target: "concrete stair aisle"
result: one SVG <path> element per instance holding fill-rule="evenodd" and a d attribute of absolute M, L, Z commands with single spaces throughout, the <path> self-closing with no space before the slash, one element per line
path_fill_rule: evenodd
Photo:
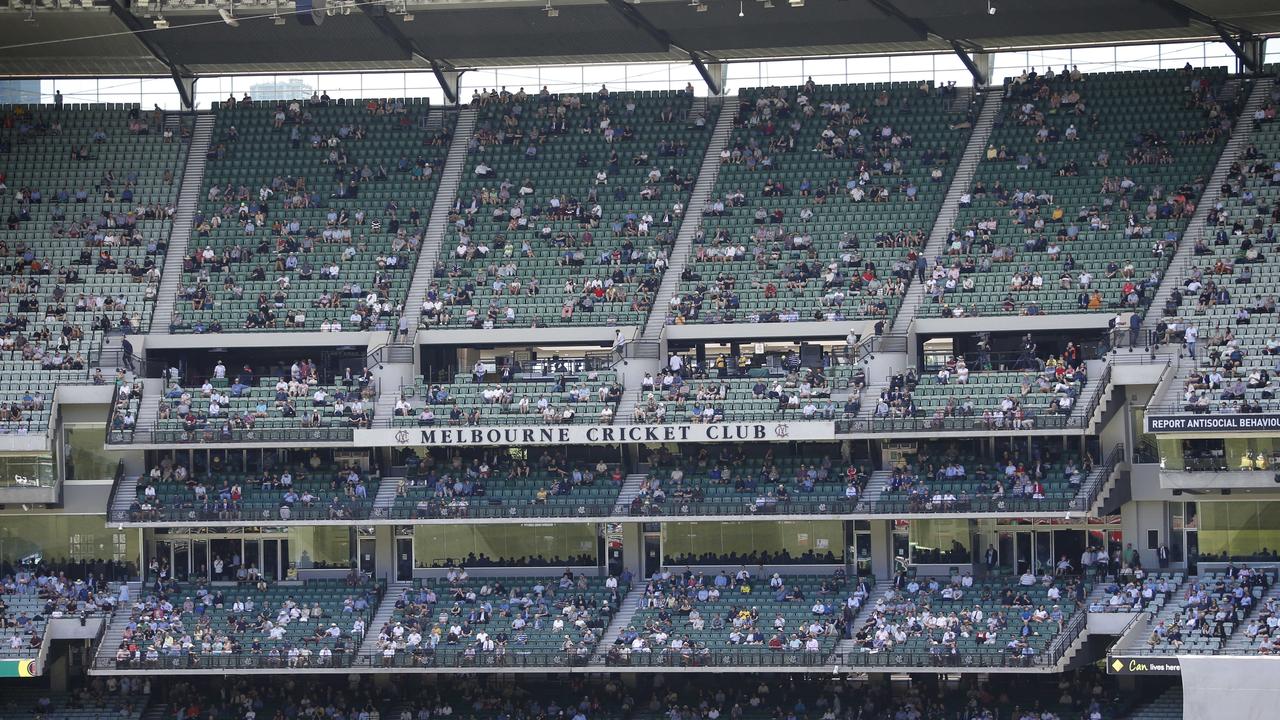
<path fill-rule="evenodd" d="M 421 307 L 433 278 L 434 266 L 447 231 L 450 210 L 455 200 L 460 179 L 466 170 L 467 149 L 476 124 L 477 112 L 475 108 L 466 107 L 459 110 L 448 153 L 441 174 L 441 178 L 418 255 L 413 277 L 406 299 L 403 315 L 408 318 L 411 338 L 419 326 L 421 315 Z"/>
<path fill-rule="evenodd" d="M 630 504 L 639 493 L 641 485 L 647 476 L 647 472 L 629 473 L 625 478 L 618 498 L 615 504 L 612 514 L 616 517 L 625 517 L 629 515 Z"/>
<path fill-rule="evenodd" d="M 885 590 L 877 587 L 872 587 L 868 596 L 864 601 L 863 605 L 858 610 L 849 626 L 852 632 L 863 626 L 871 615 L 875 599 L 885 594 Z M 862 652 L 861 648 L 851 639 L 842 638 L 837 644 L 828 660 L 829 665 L 839 665 L 844 658 Z"/>
<path fill-rule="evenodd" d="M 868 383 L 861 393 L 861 405 L 856 419 L 860 421 L 871 421 L 874 417 L 876 406 L 882 394 L 889 386 L 889 378 L 881 378 L 873 380 L 869 378 Z"/>
<path fill-rule="evenodd" d="M 1240 156 L 1248 145 L 1253 133 L 1252 114 L 1269 99 L 1274 79 L 1269 77 L 1256 80 L 1236 122 L 1230 138 L 1226 143 L 1202 195 L 1198 200 L 1196 209 L 1183 234 L 1144 319 L 1143 330 L 1154 332 L 1160 321 L 1165 305 L 1173 291 L 1196 261 L 1193 249 L 1196 241 L 1206 236 L 1209 211 L 1221 200 L 1221 187 L 1226 178 L 1231 166 Z"/>
<path fill-rule="evenodd" d="M 153 333 L 168 334 L 174 311 L 176 297 L 182 274 L 182 262 L 187 253 L 193 227 L 193 220 L 198 210 L 204 173 L 216 119 L 210 112 L 196 115 L 187 157 L 182 176 L 175 214 L 170 226 L 169 240 L 159 287 L 149 329 Z"/>
<path fill-rule="evenodd" d="M 966 111 L 969 107 L 975 95 L 975 88 L 971 86 L 956 87 L 956 94 L 948 110 L 951 113 L 961 113 Z"/>
<path fill-rule="evenodd" d="M 155 699 L 151 699 L 147 708 L 142 715 L 140 720 L 169 720 L 172 716 L 171 709 L 163 700 Z"/>
<path fill-rule="evenodd" d="M 149 435 L 154 432 L 158 418 L 158 409 L 166 387 L 166 381 L 162 378 L 143 378 L 143 389 L 138 411 L 138 415 L 135 421 L 135 441 L 142 442 L 149 440 Z"/>
<path fill-rule="evenodd" d="M 859 498 L 858 505 L 870 508 L 874 508 L 879 501 L 888 484 L 889 479 L 892 474 L 892 470 L 878 470 L 872 472 Z"/>
<path fill-rule="evenodd" d="M 391 618 L 395 610 L 395 604 L 401 593 L 412 588 L 412 582 L 398 581 L 389 584 L 376 613 L 366 627 L 366 632 L 357 652 L 362 656 L 380 656 L 381 652 L 378 648 L 378 637 L 382 628 Z"/>
<path fill-rule="evenodd" d="M 138 496 L 138 476 L 125 475 L 121 479 L 115 493 L 113 506 L 109 510 L 109 519 L 127 517 L 132 503 Z"/>
<path fill-rule="evenodd" d="M 126 606 L 118 608 L 111 618 L 99 642 L 97 650 L 97 657 L 99 662 L 114 662 L 115 653 L 119 647 L 131 618 L 131 607 Z M 136 602 L 142 595 L 142 584 L 136 580 L 127 583 L 129 591 L 130 603 Z"/>
<path fill-rule="evenodd" d="M 615 423 L 627 423 L 631 422 L 635 408 L 641 402 L 641 388 L 637 385 L 635 386 L 627 387 L 624 391 L 615 413 Z"/>
<path fill-rule="evenodd" d="M 614 644 L 631 621 L 643 598 L 644 592 L 644 583 L 634 583 L 622 601 L 618 611 L 614 616 L 602 636 L 590 661 L 591 666 L 605 666 L 608 651 Z"/>
<path fill-rule="evenodd" d="M 1111 395 L 1115 391 L 1115 387 L 1110 378 L 1105 361 L 1099 360 L 1086 360 L 1086 369 L 1090 382 L 1084 386 L 1084 393 L 1078 397 L 1073 407 L 1069 422 L 1073 427 L 1092 419 L 1085 417 L 1086 413 L 1092 412 L 1093 417 L 1092 421 L 1096 422 L 1100 414 L 1104 413 L 1106 405 Z M 1096 407 L 1093 401 L 1097 398 Z"/>
<path fill-rule="evenodd" d="M 372 517 L 377 518 L 389 517 L 396 501 L 398 485 L 403 478 L 399 476 L 383 476 L 380 481 L 378 492 L 375 497 L 372 512 Z"/>
<path fill-rule="evenodd" d="M 707 147 L 694 189 L 687 203 L 675 244 L 670 253 L 669 262 L 643 331 L 643 339 L 655 341 L 661 338 L 671 297 L 676 293 L 680 285 L 680 278 L 692 249 L 692 240 L 702 223 L 702 208 L 713 192 L 720 169 L 720 153 L 727 144 L 731 134 L 733 119 L 736 114 L 737 96 L 725 97 L 720 113 Z"/>
<path fill-rule="evenodd" d="M 948 235 L 958 215 L 960 196 L 971 187 L 993 129 L 994 123 L 1002 107 L 1002 100 L 998 91 L 991 91 L 984 94 L 980 101 L 982 105 L 967 143 L 924 248 L 924 254 L 930 263 L 943 252 Z M 924 284 L 915 281 L 913 276 L 892 325 L 891 334 L 906 336 L 919 307 L 924 301 Z"/>

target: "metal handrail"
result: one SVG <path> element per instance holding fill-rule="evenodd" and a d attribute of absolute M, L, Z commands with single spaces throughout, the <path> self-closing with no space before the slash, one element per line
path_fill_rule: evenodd
<path fill-rule="evenodd" d="M 1121 443 L 1116 445 L 1106 458 L 1101 467 L 1095 469 L 1085 480 L 1071 505 L 1072 509 L 1087 512 L 1092 508 L 1104 486 L 1115 469 L 1125 457 L 1125 445 Z"/>

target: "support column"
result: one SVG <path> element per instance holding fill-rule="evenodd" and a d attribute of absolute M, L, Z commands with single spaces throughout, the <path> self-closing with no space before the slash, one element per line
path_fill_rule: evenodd
<path fill-rule="evenodd" d="M 631 571 L 634 577 L 633 583 L 644 580 L 644 541 L 640 523 L 632 522 L 623 523 L 623 566 Z"/>
<path fill-rule="evenodd" d="M 179 94 L 184 111 L 191 111 L 195 109 L 195 86 L 197 79 L 195 76 L 180 74 L 176 68 L 172 68 L 171 73 Z"/>
<path fill-rule="evenodd" d="M 461 102 L 460 97 L 460 79 L 463 72 L 455 69 L 448 69 L 434 62 L 432 64 L 432 70 L 445 95 L 446 101 L 451 104 L 458 104 Z"/>
<path fill-rule="evenodd" d="M 700 74 L 707 86 L 709 96 L 724 96 L 727 85 L 728 65 L 710 57 L 706 62 L 695 52 L 690 52 L 690 58 L 691 62 Z"/>
<path fill-rule="evenodd" d="M 872 571 L 877 580 L 891 580 L 895 570 L 892 542 L 892 525 L 890 521 L 876 520 L 870 522 L 871 528 L 871 549 Z"/>
<path fill-rule="evenodd" d="M 1251 37 L 1241 42 L 1241 48 L 1243 53 L 1249 60 L 1241 64 L 1248 65 L 1250 61 L 1254 67 L 1260 68 L 1264 67 L 1266 38 L 1256 37 Z"/>
<path fill-rule="evenodd" d="M 971 61 L 983 79 L 982 84 L 974 87 L 989 87 L 997 83 L 994 77 L 994 54 L 986 52 L 967 53 Z"/>

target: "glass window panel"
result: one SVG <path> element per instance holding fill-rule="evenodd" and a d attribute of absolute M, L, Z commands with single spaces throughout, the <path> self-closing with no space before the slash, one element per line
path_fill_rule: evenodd
<path fill-rule="evenodd" d="M 416 526 L 414 534 L 415 566 L 420 567 L 443 567 L 450 563 L 460 563 L 482 567 L 495 565 L 543 567 L 566 565 L 595 565 L 598 557 L 597 531 L 593 524 L 520 524 L 513 525 L 437 526 Z"/>
<path fill-rule="evenodd" d="M 299 569 L 316 568 L 347 568 L 351 566 L 350 528 L 337 526 L 307 526 L 289 528 L 289 562 Z"/>
<path fill-rule="evenodd" d="M 405 96 L 405 80 L 404 73 L 370 73 L 362 76 L 362 95 L 367 98 L 399 98 Z"/>
<path fill-rule="evenodd" d="M 744 88 L 766 84 L 763 73 L 763 63 L 755 62 L 729 64 L 728 75 L 728 92 L 735 93 Z"/>
<path fill-rule="evenodd" d="M 846 66 L 846 60 L 842 58 L 829 59 L 825 58 L 802 60 L 803 74 L 806 82 L 810 77 L 818 84 L 839 84 L 845 82 Z"/>
<path fill-rule="evenodd" d="M 1114 48 L 1115 56 L 1115 70 L 1140 70 L 1158 66 L 1160 52 L 1158 46 L 1150 45 L 1139 45 L 1137 46 L 1120 46 Z"/>
<path fill-rule="evenodd" d="M 130 542 L 129 537 L 136 537 L 136 532 L 115 529 L 107 525 L 104 516 L 86 515 L 0 515 L 0 563 L 15 563 L 28 559 L 39 558 L 51 563 L 82 560 L 108 560 L 136 562 L 136 542 Z"/>
<path fill-rule="evenodd" d="M 538 92 L 542 86 L 546 86 L 551 93 L 576 93 L 581 91 L 583 79 L 583 68 L 574 66 L 553 66 L 538 69 L 538 75 L 535 82 L 526 88 L 527 92 L 534 93 Z"/>
<path fill-rule="evenodd" d="M 0 487 L 15 486 L 25 486 L 52 487 L 57 479 L 52 454 L 0 454 Z M 98 446 L 102 446 L 105 430 L 99 431 Z"/>
<path fill-rule="evenodd" d="M 105 424 L 66 426 L 65 438 L 69 456 L 66 468 L 68 479 L 113 479 L 121 456 L 104 448 Z"/>
<path fill-rule="evenodd" d="M 803 62 L 798 60 L 765 62 L 762 69 L 766 78 L 765 83 L 771 85 L 799 85 L 804 83 L 803 71 Z"/>
<path fill-rule="evenodd" d="M 1100 48 L 1093 48 L 1073 49 L 1071 53 L 1071 62 L 1083 73 L 1096 72 L 1113 69 L 1115 65 L 1115 49 L 1111 47 L 1102 47 Z"/>
<path fill-rule="evenodd" d="M 664 563 L 676 565 L 691 564 L 729 564 L 763 562 L 842 562 L 844 546 L 842 522 L 836 521 L 796 521 L 782 522 L 668 523 L 663 525 L 662 546 Z"/>
<path fill-rule="evenodd" d="M 862 83 L 888 81 L 890 74 L 891 59 L 887 57 L 860 57 L 847 59 L 846 68 L 846 82 L 853 83 Z"/>

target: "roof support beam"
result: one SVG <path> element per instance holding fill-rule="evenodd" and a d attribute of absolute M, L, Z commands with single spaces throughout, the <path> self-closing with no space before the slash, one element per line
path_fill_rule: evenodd
<path fill-rule="evenodd" d="M 712 73 L 712 69 L 708 68 L 697 54 L 690 52 L 690 58 L 692 63 L 706 84 L 711 94 L 717 96 L 723 93 L 723 84 L 719 78 L 715 77 Z M 717 69 L 724 67 L 716 62 L 715 67 Z"/>
<path fill-rule="evenodd" d="M 723 84 L 706 65 L 707 62 L 718 63 L 718 59 L 710 55 L 697 50 L 683 47 L 675 42 L 665 30 L 656 26 L 631 4 L 625 0 L 607 0 L 608 4 L 629 23 L 649 36 L 664 52 L 674 50 L 688 54 L 691 62 L 713 95 L 720 95 L 723 91 Z"/>
<path fill-rule="evenodd" d="M 919 19 L 906 15 L 889 0 L 867 0 L 872 6 L 886 16 L 899 22 L 916 34 L 918 40 L 925 40 L 929 34 L 933 34 L 928 25 Z"/>
<path fill-rule="evenodd" d="M 413 40 L 405 35 L 388 16 L 383 5 L 365 2 L 361 2 L 357 5 L 384 37 L 391 41 L 408 56 L 423 63 L 428 64 L 441 87 L 448 102 L 458 103 L 458 90 L 457 77 L 450 74 L 457 70 L 451 63 L 430 57 L 421 51 Z"/>
<path fill-rule="evenodd" d="M 620 15 L 633 26 L 647 34 L 664 51 L 669 51 L 673 48 L 685 52 L 691 52 L 675 45 L 670 36 L 666 31 L 654 25 L 631 4 L 623 0 L 607 0 L 608 4 Z"/>
<path fill-rule="evenodd" d="M 961 45 L 958 41 L 952 40 L 951 44 L 953 51 L 969 71 L 973 79 L 975 88 L 987 87 L 988 80 L 982 71 L 970 56 L 968 50 Z"/>
<path fill-rule="evenodd" d="M 1222 40 L 1236 56 L 1243 67 L 1256 74 L 1262 71 L 1260 56 L 1246 49 L 1244 45 L 1255 39 L 1253 34 L 1249 29 L 1225 22 L 1185 5 L 1177 0 L 1156 0 L 1159 4 L 1176 13 L 1184 15 L 1189 22 L 1196 22 L 1210 27 L 1217 32 Z"/>
<path fill-rule="evenodd" d="M 1246 33 L 1242 33 L 1238 36 L 1234 36 L 1222 25 L 1218 23 L 1215 27 L 1224 43 L 1236 56 L 1240 63 L 1253 74 L 1257 74 L 1263 71 L 1258 57 L 1246 50 L 1244 44 L 1251 42 L 1254 38 Z"/>
<path fill-rule="evenodd" d="M 170 60 L 162 48 L 152 42 L 147 29 L 140 20 L 121 4 L 119 0 L 110 0 L 109 8 L 113 16 L 122 23 L 153 57 L 167 67 L 174 81 L 182 103 L 185 109 L 194 109 L 194 74 L 183 65 Z"/>

